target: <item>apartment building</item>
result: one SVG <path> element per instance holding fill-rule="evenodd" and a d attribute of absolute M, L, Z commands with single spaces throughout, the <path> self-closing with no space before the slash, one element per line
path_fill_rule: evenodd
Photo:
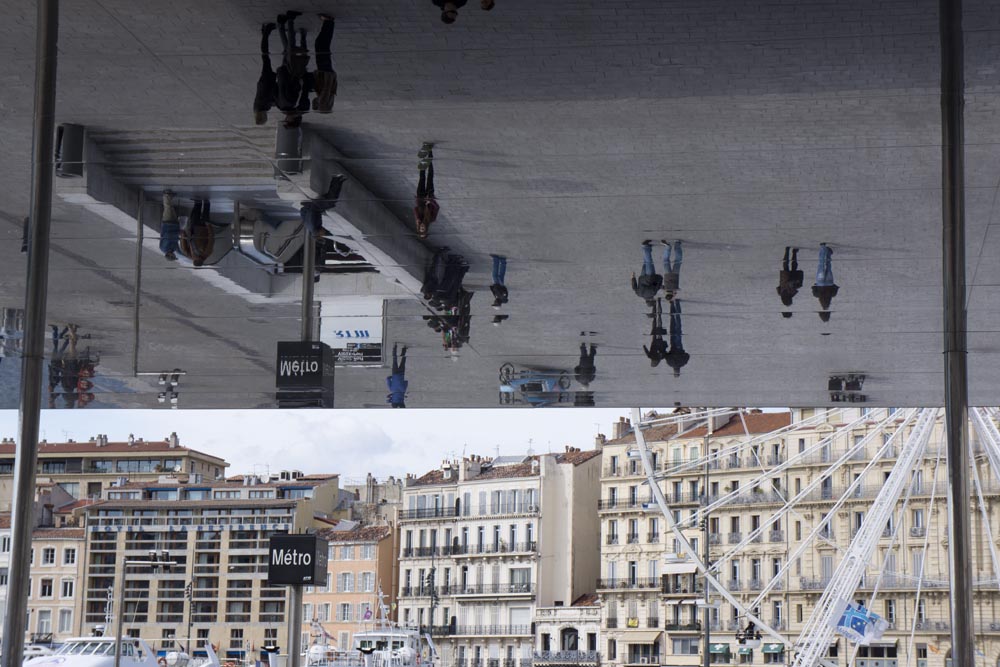
<path fill-rule="evenodd" d="M 304 639 L 304 647 L 312 640 L 327 643 L 314 635 L 314 624 L 319 624 L 327 636 L 334 639 L 338 647 L 347 649 L 353 646 L 353 634 L 361 629 L 371 629 L 377 618 L 380 592 L 391 621 L 395 618 L 395 604 L 397 569 L 395 529 L 389 526 L 361 526 L 346 530 L 325 529 L 318 533 L 329 542 L 328 579 L 326 588 L 307 587 L 304 594 L 304 634 L 313 635 Z"/>
<path fill-rule="evenodd" d="M 432 633 L 445 664 L 467 667 L 523 667 L 532 661 L 535 642 L 532 624 L 536 608 L 569 604 L 592 589 L 598 572 L 598 525 L 593 519 L 599 486 L 600 452 L 568 448 L 560 454 L 490 458 L 472 456 L 459 461 L 445 461 L 437 470 L 405 479 L 400 524 L 399 621 L 408 627 L 420 627 Z"/>
<path fill-rule="evenodd" d="M 78 588 L 83 580 L 83 563 L 85 532 L 83 528 L 50 528 L 35 528 L 32 535 L 31 575 L 29 584 L 27 641 L 38 644 L 58 644 L 70 637 L 79 636 L 79 620 L 81 615 L 82 601 Z M 5 556 L 9 555 L 9 536 L 0 536 L 0 545 Z"/>
<path fill-rule="evenodd" d="M 287 646 L 286 588 L 266 585 L 268 540 L 273 533 L 300 532 L 316 528 L 316 516 L 329 514 L 340 498 L 337 475 L 303 475 L 293 471 L 266 476 L 247 476 L 206 482 L 197 475 L 163 476 L 154 482 L 121 482 L 105 490 L 103 502 L 82 508 L 87 534 L 82 631 L 88 634 L 95 625 L 106 623 L 109 590 L 119 591 L 123 557 L 145 559 L 150 551 L 166 551 L 177 566 L 156 572 L 139 566 L 127 569 L 124 605 L 125 631 L 131 636 L 141 636 L 162 652 L 186 645 L 189 638 L 195 655 L 203 654 L 206 641 L 217 645 L 222 656 L 238 660 L 269 642 Z M 185 589 L 192 585 L 192 601 L 187 600 Z M 189 611 L 193 633 L 187 631 Z"/>
<path fill-rule="evenodd" d="M 354 495 L 350 507 L 350 514 L 347 518 L 357 521 L 364 525 L 371 525 L 380 524 L 387 525 L 396 523 L 398 510 L 402 507 L 403 480 L 392 476 L 380 481 L 369 473 L 365 480 L 342 480 L 341 490 Z"/>
<path fill-rule="evenodd" d="M 40 442 L 37 475 L 38 484 L 52 483 L 60 486 L 75 499 L 101 498 L 103 491 L 120 477 L 127 477 L 131 482 L 154 481 L 162 474 L 171 473 L 197 474 L 206 479 L 215 479 L 224 476 L 228 464 L 221 458 L 182 446 L 176 432 L 160 441 L 148 441 L 130 436 L 126 442 L 110 442 L 106 435 L 99 435 L 86 442 L 69 441 L 61 443 Z M 12 438 L 4 438 L 0 443 L 0 511 L 9 511 L 12 496 L 15 453 L 15 444 Z"/>
<path fill-rule="evenodd" d="M 778 581 L 754 612 L 786 637 L 782 643 L 765 640 L 759 648 L 738 645 L 734 633 L 747 622 L 725 601 L 710 610 L 711 662 L 715 664 L 791 664 L 794 643 L 832 577 L 845 549 L 864 522 L 869 507 L 893 469 L 907 427 L 896 442 L 890 436 L 904 424 L 901 410 L 853 408 L 840 411 L 798 409 L 782 413 L 747 412 L 742 422 L 738 416 L 713 420 L 711 435 L 693 414 L 691 421 L 644 431 L 674 520 L 686 519 L 703 504 L 707 466 L 707 495 L 710 502 L 735 490 L 737 498 L 710 514 L 706 523 L 683 531 L 698 554 L 703 553 L 706 534 L 711 558 L 720 568 L 716 576 L 746 606 L 777 576 Z M 634 455 L 635 440 L 630 424 L 622 419 L 602 447 L 601 514 L 602 571 L 598 589 L 603 605 L 603 661 L 612 665 L 700 665 L 704 630 L 703 611 L 697 604 L 704 596 L 703 581 L 665 526 L 659 510 L 651 506 L 640 461 Z M 925 667 L 945 667 L 950 645 L 948 593 L 946 490 L 942 477 L 933 485 L 934 452 L 944 447 L 940 420 L 922 465 L 914 472 L 905 511 L 900 502 L 857 593 L 866 603 L 878 585 L 875 611 L 891 623 L 883 641 L 859 649 L 855 664 L 866 667 L 894 667 L 905 664 L 911 627 L 916 629 L 910 663 Z M 995 579 L 988 550 L 979 551 L 976 577 L 981 604 L 977 612 L 978 649 L 995 661 L 1000 652 L 1000 597 L 985 582 Z M 1000 485 L 981 456 L 977 464 L 994 536 L 1000 533 L 994 510 L 1000 498 Z M 754 438 L 754 446 L 692 469 L 672 472 L 677 465 Z M 815 480 L 817 486 L 790 512 L 742 547 L 747 537 Z M 845 666 L 849 658 L 845 641 L 836 637 L 826 659 Z M 759 475 L 801 453 L 786 469 L 762 482 Z M 973 517 L 973 535 L 987 534 L 978 508 Z M 800 556 L 779 576 L 788 559 L 804 542 L 808 543 Z M 860 447 L 829 475 L 830 466 L 854 447 Z M 874 465 L 849 494 L 849 486 L 874 459 Z M 777 433 L 780 428 L 807 419 L 815 422 Z"/>

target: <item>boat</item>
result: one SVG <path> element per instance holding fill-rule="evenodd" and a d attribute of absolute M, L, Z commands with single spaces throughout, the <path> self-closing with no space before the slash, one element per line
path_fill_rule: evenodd
<path fill-rule="evenodd" d="M 115 655 L 115 641 L 114 637 L 90 636 L 69 638 L 53 654 L 33 657 L 27 655 L 22 667 L 114 667 Z M 127 638 L 122 643 L 121 667 L 189 667 L 221 667 L 218 658 L 210 644 L 206 646 L 208 657 L 195 662 L 185 653 L 177 651 L 170 652 L 163 656 L 158 656 L 143 639 Z"/>

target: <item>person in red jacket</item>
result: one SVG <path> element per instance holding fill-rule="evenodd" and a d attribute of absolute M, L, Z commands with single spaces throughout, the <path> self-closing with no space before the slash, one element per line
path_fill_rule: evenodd
<path fill-rule="evenodd" d="M 433 150 L 433 143 L 424 143 L 418 155 L 421 159 L 419 165 L 419 178 L 415 200 L 414 213 L 418 239 L 427 239 L 430 225 L 436 221 L 440 208 L 435 198 L 434 185 Z"/>

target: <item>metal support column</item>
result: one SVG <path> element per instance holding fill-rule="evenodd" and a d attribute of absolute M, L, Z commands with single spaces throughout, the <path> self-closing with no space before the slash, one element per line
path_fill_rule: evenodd
<path fill-rule="evenodd" d="M 966 333 L 967 323 L 965 302 L 966 276 L 964 221 L 964 59 L 961 0 L 939 0 L 941 66 L 943 306 L 944 323 L 945 401 L 948 470 L 950 599 L 953 664 L 957 667 L 974 667 L 975 661 L 971 568 L 969 489 L 967 354 Z"/>
<path fill-rule="evenodd" d="M 19 667 L 22 661 L 26 625 L 34 499 L 45 346 L 48 267 L 53 183 L 58 23 L 58 0 L 37 0 L 37 7 L 31 201 L 29 254 L 28 258 L 18 436 L 15 465 L 15 484 L 12 512 L 11 548 L 6 615 L 3 622 L 2 654 L 0 661 L 3 667 Z"/>
<path fill-rule="evenodd" d="M 315 278 L 315 235 L 308 227 L 308 225 L 304 225 L 303 263 L 302 270 L 302 307 L 301 340 L 305 342 L 313 340 L 314 322 L 314 310 L 313 306 Z"/>
<path fill-rule="evenodd" d="M 703 667 L 710 667 L 711 626 L 710 585 L 707 576 L 704 580 L 704 608 L 703 612 L 704 626 L 703 659 L 702 663 Z M 703 455 L 705 459 L 702 499 L 703 506 L 707 507 L 710 502 L 709 496 L 710 480 L 710 465 L 709 454 L 710 438 L 712 434 L 713 418 L 711 413 L 707 413 L 706 430 L 704 441 Z M 703 517 L 704 563 L 707 568 L 711 568 L 710 555 L 710 538 L 709 517 L 707 511 Z"/>
<path fill-rule="evenodd" d="M 290 608 L 287 613 L 288 619 L 288 652 L 287 667 L 299 667 L 301 652 L 301 636 L 303 621 L 303 590 L 301 585 L 290 585 L 289 590 Z"/>
<path fill-rule="evenodd" d="M 118 599 L 116 600 L 115 611 L 116 622 L 114 635 L 115 639 L 113 667 L 120 667 L 122 655 L 123 633 L 124 620 L 126 611 L 125 607 L 126 579 L 128 567 L 127 557 L 123 557 L 121 561 L 121 568 Z"/>
<path fill-rule="evenodd" d="M 133 334 L 132 367 L 133 376 L 137 376 L 138 370 L 140 326 L 141 281 L 142 261 L 142 256 L 144 233 L 143 207 L 145 199 L 144 192 L 140 189 L 137 196 L 137 212 L 136 219 L 137 223 L 136 240 L 135 277 L 133 300 Z"/>

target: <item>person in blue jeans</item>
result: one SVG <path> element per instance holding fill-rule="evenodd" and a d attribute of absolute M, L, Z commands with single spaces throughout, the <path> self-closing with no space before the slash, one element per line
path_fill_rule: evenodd
<path fill-rule="evenodd" d="M 822 321 L 828 322 L 831 314 L 829 310 L 832 300 L 837 294 L 839 290 L 839 286 L 835 284 L 832 269 L 832 256 L 833 250 L 825 243 L 820 243 L 819 254 L 815 283 L 812 287 L 812 293 L 819 300 L 822 310 L 818 313 Z"/>
<path fill-rule="evenodd" d="M 661 244 L 664 246 L 663 255 L 663 287 L 665 295 L 668 301 L 672 301 L 679 290 L 679 276 L 683 255 L 682 245 L 680 239 L 673 242 L 673 248 L 667 240 L 661 240 Z"/>
<path fill-rule="evenodd" d="M 405 378 L 405 369 L 407 348 L 404 345 L 401 356 L 397 357 L 397 344 L 393 344 L 393 362 L 391 375 L 386 377 L 386 381 L 388 392 L 386 402 L 391 404 L 392 408 L 405 408 L 405 396 L 408 386 L 408 382 Z"/>
<path fill-rule="evenodd" d="M 159 247 L 167 260 L 172 261 L 178 260 L 176 254 L 179 249 L 180 226 L 174 202 L 174 193 L 167 189 L 163 194 L 162 200 L 163 204 L 161 218 Z"/>
<path fill-rule="evenodd" d="M 493 308 L 498 309 L 509 301 L 508 294 L 508 290 L 504 283 L 507 264 L 507 257 L 498 255 L 490 254 L 493 261 L 492 272 L 492 276 L 493 284 L 489 287 L 494 297 Z"/>
<path fill-rule="evenodd" d="M 638 280 L 634 272 L 631 278 L 632 289 L 639 297 L 644 299 L 647 305 L 651 307 L 655 305 L 655 298 L 663 282 L 663 277 L 656 273 L 652 257 L 652 241 L 646 240 L 642 242 L 643 264 Z"/>
<path fill-rule="evenodd" d="M 681 313 L 681 304 L 680 299 L 676 299 L 670 302 L 670 349 L 665 356 L 665 360 L 672 369 L 675 377 L 680 377 L 680 369 L 688 363 L 690 356 L 683 348 Z"/>

